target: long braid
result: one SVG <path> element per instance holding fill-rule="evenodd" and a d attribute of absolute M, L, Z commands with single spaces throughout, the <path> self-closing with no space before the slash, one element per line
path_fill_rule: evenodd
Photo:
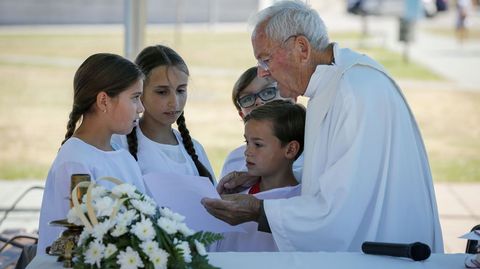
<path fill-rule="evenodd" d="M 183 112 L 177 120 L 178 129 L 181 135 L 185 149 L 192 159 L 198 171 L 200 176 L 204 176 L 209 178 L 212 183 L 214 179 L 206 167 L 199 161 L 198 156 L 196 153 L 189 131 L 186 126 L 185 121 L 184 113 Z"/>
<path fill-rule="evenodd" d="M 76 125 L 82 114 L 80 112 L 79 114 L 76 108 L 74 107 L 69 115 L 69 120 L 67 124 L 67 131 L 65 135 L 64 139 L 61 144 L 62 145 L 70 138 L 71 138 L 74 133 L 75 129 L 76 129 Z"/>
<path fill-rule="evenodd" d="M 129 151 L 138 162 L 138 155 L 137 157 L 138 147 L 138 141 L 136 133 L 136 128 L 138 127 L 134 127 L 131 133 L 127 135 L 127 140 Z"/>

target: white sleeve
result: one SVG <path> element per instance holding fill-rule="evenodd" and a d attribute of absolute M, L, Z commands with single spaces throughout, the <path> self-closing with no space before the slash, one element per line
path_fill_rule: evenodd
<path fill-rule="evenodd" d="M 70 208 L 70 190 L 71 174 L 88 174 L 92 177 L 92 173 L 83 165 L 80 163 L 67 162 L 60 165 L 54 170 L 50 170 L 45 185 L 45 189 L 43 195 L 39 224 L 39 230 L 38 253 L 44 254 L 46 247 L 51 245 L 58 237 L 64 229 L 60 227 L 55 227 L 49 226 L 49 222 L 56 220 L 65 219 Z"/>
<path fill-rule="evenodd" d="M 220 178 L 221 179 L 229 173 L 235 171 L 247 171 L 245 160 L 244 152 L 245 150 L 245 145 L 242 145 L 230 152 L 225 160 L 223 165 L 222 168 Z"/>
<path fill-rule="evenodd" d="M 227 156 L 222 166 L 221 172 L 220 175 L 220 179 L 221 179 L 226 175 L 231 172 L 232 172 L 231 166 L 229 166 L 229 164 L 231 161 L 231 157 L 233 152 L 230 152 Z"/>

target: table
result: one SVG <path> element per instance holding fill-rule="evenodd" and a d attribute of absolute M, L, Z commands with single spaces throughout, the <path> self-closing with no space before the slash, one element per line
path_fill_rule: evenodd
<path fill-rule="evenodd" d="M 362 253 L 344 252 L 275 252 L 271 253 L 259 252 L 226 252 L 224 253 L 209 253 L 209 259 L 211 264 L 221 268 L 230 269 L 262 269 L 266 268 L 285 269 L 306 269 L 314 268 L 318 269 L 327 268 L 343 269 L 362 268 L 409 269 L 464 269 L 464 261 L 467 254 L 432 254 L 426 261 L 417 262 L 404 258 L 368 255 Z M 26 269 L 62 269 L 62 264 L 56 262 L 56 257 L 44 255 L 39 255 L 34 258 Z"/>

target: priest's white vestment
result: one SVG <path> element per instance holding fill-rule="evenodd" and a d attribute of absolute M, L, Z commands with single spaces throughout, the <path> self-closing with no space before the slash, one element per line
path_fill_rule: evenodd
<path fill-rule="evenodd" d="M 318 65 L 309 82 L 305 94 L 308 98 L 302 191 L 300 196 L 287 199 L 264 200 L 264 209 L 275 241 L 280 251 L 360 251 L 362 242 L 367 241 L 406 243 L 420 241 L 429 245 L 433 252 L 443 252 L 443 245 L 434 190 L 426 152 L 417 124 L 399 88 L 379 64 L 370 58 L 347 49 L 342 49 L 334 44 L 334 65 Z"/>

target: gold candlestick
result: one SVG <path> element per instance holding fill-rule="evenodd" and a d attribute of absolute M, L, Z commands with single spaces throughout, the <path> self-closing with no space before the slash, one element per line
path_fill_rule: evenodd
<path fill-rule="evenodd" d="M 71 268 L 73 264 L 72 262 L 74 255 L 73 249 L 77 244 L 80 235 L 83 229 L 83 226 L 79 226 L 68 222 L 65 218 L 60 220 L 56 220 L 49 223 L 50 226 L 59 226 L 67 228 L 67 229 L 63 231 L 60 237 L 53 242 L 51 246 L 47 248 L 47 254 L 52 255 L 58 256 L 57 262 L 63 262 L 63 267 L 67 268 Z M 71 179 L 70 194 L 72 193 L 75 187 L 78 183 L 86 181 L 88 182 L 91 180 L 90 175 L 86 174 L 72 174 Z M 80 204 L 81 203 L 83 195 L 86 194 L 88 187 L 78 187 L 77 190 L 77 196 Z M 69 198 L 71 209 L 73 205 L 72 197 Z"/>
<path fill-rule="evenodd" d="M 91 180 L 90 175 L 88 174 L 73 174 L 71 177 L 71 184 L 70 189 L 70 193 L 71 195 L 75 187 L 78 183 L 83 182 L 90 182 Z M 83 195 L 86 194 L 87 190 L 87 187 L 81 187 L 77 188 L 77 196 L 79 201 L 77 201 L 81 204 Z M 70 196 L 70 208 L 74 207 L 73 206 L 72 196 L 71 198 Z"/>

